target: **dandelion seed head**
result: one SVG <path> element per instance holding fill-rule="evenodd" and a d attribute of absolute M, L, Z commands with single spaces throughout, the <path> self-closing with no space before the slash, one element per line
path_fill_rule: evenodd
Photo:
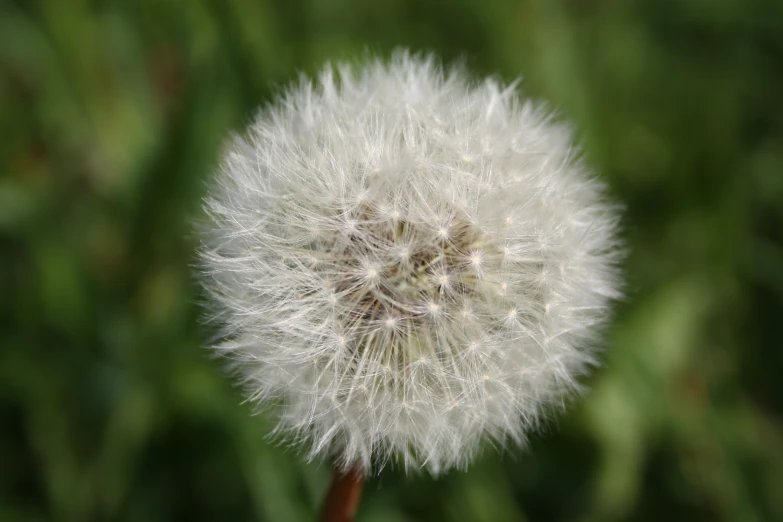
<path fill-rule="evenodd" d="M 244 136 L 236 137 L 227 148 L 205 206 L 210 220 L 202 251 L 202 280 L 224 334 L 217 350 L 232 357 L 251 398 L 261 406 L 275 404 L 279 435 L 308 449 L 311 457 L 328 457 L 343 467 L 358 466 L 372 473 L 391 461 L 437 474 L 453 467 L 464 467 L 485 441 L 520 443 L 564 397 L 578 389 L 577 379 L 594 361 L 592 349 L 611 300 L 618 297 L 616 211 L 606 200 L 603 189 L 576 155 L 569 126 L 555 121 L 543 105 L 521 98 L 514 88 L 489 79 L 477 84 L 461 69 L 443 69 L 433 58 L 399 53 L 389 61 L 376 60 L 362 66 L 327 66 L 314 82 L 302 80 L 259 114 Z"/>

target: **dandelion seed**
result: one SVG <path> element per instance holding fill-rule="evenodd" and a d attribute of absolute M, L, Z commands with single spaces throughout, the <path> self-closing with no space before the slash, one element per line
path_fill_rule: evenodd
<path fill-rule="evenodd" d="M 252 399 L 266 405 L 279 404 L 277 433 L 308 448 L 310 457 L 330 457 L 341 468 L 359 468 L 371 474 L 391 461 L 437 473 L 465 465 L 484 441 L 521 440 L 539 425 L 547 409 L 578 389 L 577 379 L 594 360 L 590 351 L 611 299 L 618 297 L 616 217 L 601 185 L 574 154 L 570 128 L 552 119 L 545 108 L 490 79 L 477 83 L 460 69 L 444 70 L 434 59 L 401 53 L 388 62 L 375 62 L 366 67 L 342 66 L 338 76 L 328 66 L 313 85 L 304 80 L 259 114 L 247 133 L 230 143 L 205 205 L 210 221 L 202 250 L 203 280 L 226 340 L 215 348 L 232 356 Z M 492 394 L 465 392 L 469 381 L 491 389 L 498 399 L 488 407 Z M 540 204 L 530 204 L 534 194 L 541 194 Z M 552 298 L 569 306 L 550 307 Z"/>

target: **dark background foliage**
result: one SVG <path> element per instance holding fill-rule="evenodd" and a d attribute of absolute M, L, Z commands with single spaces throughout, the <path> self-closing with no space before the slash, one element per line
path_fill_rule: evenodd
<path fill-rule="evenodd" d="M 435 51 L 447 61 L 462 58 L 477 75 L 496 74 L 508 81 L 522 75 L 525 93 L 549 101 L 578 126 L 588 160 L 626 206 L 628 299 L 617 306 L 601 368 L 586 381 L 592 391 L 572 404 L 523 450 L 488 451 L 466 472 L 453 472 L 438 480 L 388 469 L 368 483 L 359 521 L 556 521 L 683 520 L 758 521 L 783 520 L 783 340 L 783 216 L 783 3 L 773 0 L 506 0 L 244 1 L 237 0 L 5 1 L 0 5 L 0 521 L 312 521 L 329 478 L 328 466 L 304 463 L 294 450 L 265 441 L 270 421 L 254 415 L 205 347 L 211 332 L 201 324 L 200 292 L 191 275 L 196 243 L 190 223 L 200 215 L 200 199 L 228 132 L 241 130 L 255 110 L 301 71 L 314 73 L 324 60 L 361 57 L 368 49 L 386 56 L 396 46 Z"/>

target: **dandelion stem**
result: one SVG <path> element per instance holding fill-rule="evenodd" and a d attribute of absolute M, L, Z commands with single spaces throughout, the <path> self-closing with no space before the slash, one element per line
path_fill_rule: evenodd
<path fill-rule="evenodd" d="M 330 488 L 324 501 L 320 522 L 350 522 L 354 519 L 358 506 L 362 490 L 364 479 L 362 471 L 356 467 L 347 471 L 335 469 Z"/>

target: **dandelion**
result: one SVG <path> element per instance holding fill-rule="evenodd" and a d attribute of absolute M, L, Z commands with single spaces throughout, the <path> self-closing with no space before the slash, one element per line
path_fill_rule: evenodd
<path fill-rule="evenodd" d="M 515 86 L 488 79 L 475 84 L 462 69 L 442 69 L 433 58 L 399 53 L 387 62 L 376 60 L 365 66 L 326 66 L 315 83 L 303 79 L 259 114 L 244 137 L 236 137 L 228 148 L 205 206 L 211 222 L 202 253 L 203 281 L 225 336 L 215 349 L 233 359 L 250 398 L 261 406 L 276 404 L 279 434 L 306 447 L 310 457 L 329 457 L 341 469 L 373 473 L 389 462 L 438 474 L 452 467 L 465 467 L 486 440 L 499 445 L 522 444 L 561 398 L 579 389 L 578 378 L 594 363 L 593 348 L 609 302 L 618 297 L 616 211 L 605 199 L 603 185 L 594 179 L 579 158 L 568 126 L 554 120 L 543 105 L 519 97 Z"/>

